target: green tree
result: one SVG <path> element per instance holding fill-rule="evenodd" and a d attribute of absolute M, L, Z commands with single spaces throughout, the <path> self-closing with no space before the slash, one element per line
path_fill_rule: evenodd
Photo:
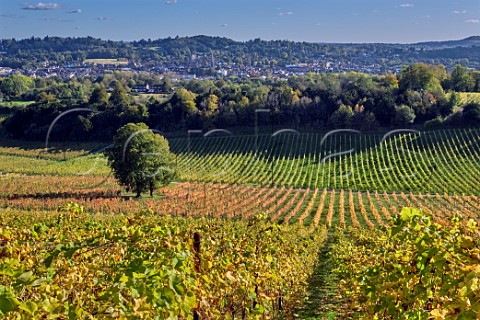
<path fill-rule="evenodd" d="M 474 89 L 475 83 L 471 75 L 468 73 L 466 68 L 460 65 L 456 65 L 455 69 L 452 71 L 450 80 L 451 82 L 452 89 L 458 92 L 466 92 L 471 91 Z"/>
<path fill-rule="evenodd" d="M 427 129 L 439 129 L 443 127 L 443 125 L 444 121 L 442 117 L 439 116 L 435 118 L 424 123 L 424 128 Z"/>
<path fill-rule="evenodd" d="M 395 118 L 394 122 L 396 125 L 403 126 L 413 123 L 416 117 L 414 110 L 410 107 L 406 105 L 402 105 L 400 106 L 396 106 L 395 109 L 396 111 Z"/>
<path fill-rule="evenodd" d="M 367 131 L 374 130 L 377 128 L 378 124 L 374 113 L 370 111 L 365 111 L 365 109 L 363 105 L 356 105 L 354 109 L 353 108 L 354 112 L 353 127 L 361 130 L 362 131 Z"/>
<path fill-rule="evenodd" d="M 100 86 L 97 86 L 92 92 L 92 93 L 89 100 L 89 104 L 94 105 L 106 105 L 108 102 L 108 98 L 109 100 L 108 94 L 105 88 Z"/>
<path fill-rule="evenodd" d="M 197 95 L 187 89 L 181 88 L 175 92 L 170 100 L 172 106 L 172 110 L 175 122 L 178 123 L 184 124 L 187 118 L 198 111 L 195 100 Z"/>
<path fill-rule="evenodd" d="M 332 115 L 329 119 L 328 121 L 330 126 L 335 129 L 348 128 L 352 126 L 355 115 L 355 114 L 351 106 L 344 105 L 342 104 Z"/>
<path fill-rule="evenodd" d="M 403 92 L 409 89 L 419 91 L 423 90 L 431 92 L 432 91 L 441 91 L 443 90 L 440 83 L 440 79 L 444 77 L 442 68 L 438 66 L 433 66 L 422 63 L 417 63 L 412 65 L 403 67 L 401 72 L 399 76 L 399 87 L 402 93 Z"/>
<path fill-rule="evenodd" d="M 445 117 L 451 114 L 454 110 L 459 104 L 460 102 L 460 98 L 458 93 L 454 91 L 452 91 L 447 101 L 440 106 L 440 114 Z"/>
<path fill-rule="evenodd" d="M 33 79 L 27 76 L 21 75 L 13 75 L 1 81 L 0 89 L 5 95 L 13 97 L 18 97 L 35 86 Z"/>
<path fill-rule="evenodd" d="M 146 106 L 142 104 L 134 104 L 129 106 L 121 112 L 118 116 L 121 121 L 122 124 L 129 123 L 136 123 L 140 122 L 147 121 L 149 116 L 148 110 Z"/>
<path fill-rule="evenodd" d="M 93 127 L 93 126 L 90 119 L 81 115 L 78 115 L 72 122 L 72 128 L 70 134 L 71 137 L 77 141 L 77 143 L 82 140 L 88 140 L 90 132 L 92 131 Z"/>
<path fill-rule="evenodd" d="M 116 81 L 118 82 L 115 82 L 115 87 L 112 93 L 109 98 L 109 102 L 114 109 L 120 112 L 126 109 L 131 103 L 131 99 L 128 95 L 126 91 L 120 82 Z"/>
<path fill-rule="evenodd" d="M 37 96 L 35 100 L 36 100 L 36 102 L 44 103 L 48 103 L 56 101 L 56 97 L 54 95 L 46 93 L 45 91 L 41 91 Z"/>
<path fill-rule="evenodd" d="M 113 170 L 115 178 L 124 186 L 135 191 L 137 196 L 140 197 L 142 192 L 150 191 L 150 195 L 153 195 L 153 190 L 158 186 L 168 184 L 174 177 L 173 162 L 174 164 L 174 156 L 170 151 L 168 141 L 162 136 L 153 132 L 143 123 L 130 123 L 118 129 L 114 139 L 113 147 L 106 151 L 106 155 Z"/>
<path fill-rule="evenodd" d="M 169 77 L 167 76 L 166 75 L 163 79 L 163 82 L 161 84 L 163 93 L 170 93 L 172 91 L 173 87 L 173 85 Z"/>
<path fill-rule="evenodd" d="M 465 124 L 475 126 L 477 127 L 480 126 L 480 103 L 473 102 L 468 104 L 463 107 L 463 119 Z"/>
<path fill-rule="evenodd" d="M 480 92 L 480 71 L 474 70 L 473 72 L 472 70 L 470 74 L 472 78 L 474 84 L 473 89 L 474 92 Z"/>

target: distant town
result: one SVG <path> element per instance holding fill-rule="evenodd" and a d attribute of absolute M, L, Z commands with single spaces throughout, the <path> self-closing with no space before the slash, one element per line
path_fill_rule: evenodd
<path fill-rule="evenodd" d="M 28 69 L 26 70 L 7 67 L 0 67 L 0 76 L 8 76 L 14 74 L 21 74 L 32 77 L 50 78 L 51 77 L 59 77 L 63 79 L 88 77 L 93 78 L 99 77 L 106 73 L 118 71 L 146 72 L 164 74 L 168 73 L 174 75 L 171 80 L 180 79 L 195 79 L 218 78 L 235 76 L 242 78 L 265 78 L 269 77 L 278 78 L 288 78 L 296 75 L 298 76 L 313 72 L 316 73 L 327 73 L 360 72 L 370 74 L 383 74 L 389 72 L 396 74 L 401 70 L 401 65 L 388 68 L 374 63 L 368 64 L 364 64 L 361 62 L 349 62 L 319 61 L 315 63 L 302 63 L 283 66 L 267 67 L 242 66 L 233 64 L 229 65 L 220 64 L 213 67 L 214 71 L 212 73 L 212 67 L 200 66 L 194 69 L 204 71 L 197 74 L 186 66 L 150 66 L 140 65 L 133 63 L 123 66 L 117 66 L 113 64 L 50 65 L 46 62 L 48 66 Z M 146 91 L 155 90 L 155 88 L 145 88 Z"/>
<path fill-rule="evenodd" d="M 2 39 L 0 47 L 0 76 L 19 74 L 40 78 L 59 77 L 63 79 L 88 77 L 96 78 L 108 73 L 119 71 L 144 72 L 158 74 L 168 74 L 173 81 L 180 79 L 237 77 L 242 78 L 288 78 L 309 73 L 332 73 L 359 72 L 369 74 L 398 74 L 404 65 L 419 62 L 431 64 L 441 64 L 451 71 L 457 63 L 474 70 L 480 70 L 480 37 L 471 37 L 463 40 L 412 44 L 315 44 L 284 41 L 263 41 L 258 39 L 244 43 L 222 38 L 199 36 L 199 37 L 167 39 L 152 41 L 143 40 L 130 43 L 107 41 L 92 38 L 80 39 L 46 38 L 42 39 L 36 38 L 17 41 Z M 155 92 L 156 88 L 143 88 L 142 90 Z"/>

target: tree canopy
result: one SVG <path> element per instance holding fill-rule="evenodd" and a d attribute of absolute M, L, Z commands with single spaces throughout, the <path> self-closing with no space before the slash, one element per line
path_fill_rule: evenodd
<path fill-rule="evenodd" d="M 129 123 L 119 129 L 114 137 L 113 147 L 107 150 L 106 152 L 110 165 L 114 171 L 114 175 L 121 185 L 127 187 L 127 190 L 133 190 L 139 198 L 142 192 L 149 190 L 151 195 L 156 187 L 167 184 L 174 178 L 174 156 L 170 151 L 168 142 L 164 137 L 148 128 L 147 124 L 141 123 Z"/>
<path fill-rule="evenodd" d="M 75 112 L 56 123 L 50 138 L 57 141 L 62 141 L 68 138 L 77 141 L 111 141 L 117 129 L 128 123 L 144 123 L 167 134 L 217 128 L 252 127 L 255 123 L 256 109 L 268 109 L 272 114 L 258 118 L 260 126 L 281 126 L 299 129 L 351 128 L 370 131 L 399 125 L 421 127 L 428 121 L 441 118 L 442 125 L 458 127 L 475 126 L 476 122 L 466 118 L 470 113 L 459 111 L 469 102 L 477 101 L 480 96 L 475 92 L 480 86 L 480 72 L 458 67 L 449 75 L 443 66 L 415 64 L 404 68 L 399 75 L 389 74 L 383 76 L 362 74 L 353 72 L 341 74 L 309 73 L 287 79 L 267 78 L 246 78 L 230 77 L 215 81 L 209 79 L 175 80 L 175 88 L 167 94 L 152 95 L 135 92 L 131 86 L 151 83 L 156 86 L 163 81 L 154 75 L 138 74 L 119 71 L 94 80 L 84 79 L 33 78 L 33 87 L 24 92 L 9 89 L 11 84 L 25 79 L 12 76 L 0 80 L 0 101 L 29 101 L 29 104 L 14 104 L 5 109 L 6 114 L 12 114 L 4 122 L 5 131 L 11 138 L 40 140 L 44 138 L 53 120 L 61 113 L 74 108 L 89 109 L 95 112 Z M 395 108 L 404 105 L 414 110 L 413 114 L 405 108 Z M 468 121 L 453 121 L 463 118 Z M 459 92 L 467 89 L 471 91 Z"/>

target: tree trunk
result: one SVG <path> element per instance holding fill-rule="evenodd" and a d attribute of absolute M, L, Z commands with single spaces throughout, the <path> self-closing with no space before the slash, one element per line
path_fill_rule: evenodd
<path fill-rule="evenodd" d="M 136 197 L 139 198 L 141 197 L 141 187 L 139 183 L 136 187 L 136 191 L 137 193 Z"/>

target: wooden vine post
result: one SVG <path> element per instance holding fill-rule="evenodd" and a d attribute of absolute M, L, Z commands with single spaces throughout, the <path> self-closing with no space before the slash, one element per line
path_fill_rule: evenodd
<path fill-rule="evenodd" d="M 200 232 L 194 232 L 193 237 L 193 247 L 194 255 L 195 270 L 200 273 L 200 263 L 201 243 L 201 236 Z M 200 320 L 200 317 L 197 310 L 198 306 L 197 307 L 193 312 L 193 319 L 196 320 Z"/>
<path fill-rule="evenodd" d="M 194 236 L 193 248 L 195 255 L 195 259 L 194 257 L 195 263 L 195 268 L 197 272 L 200 272 L 200 263 L 201 243 L 201 234 L 198 232 L 194 232 L 193 238 Z"/>

